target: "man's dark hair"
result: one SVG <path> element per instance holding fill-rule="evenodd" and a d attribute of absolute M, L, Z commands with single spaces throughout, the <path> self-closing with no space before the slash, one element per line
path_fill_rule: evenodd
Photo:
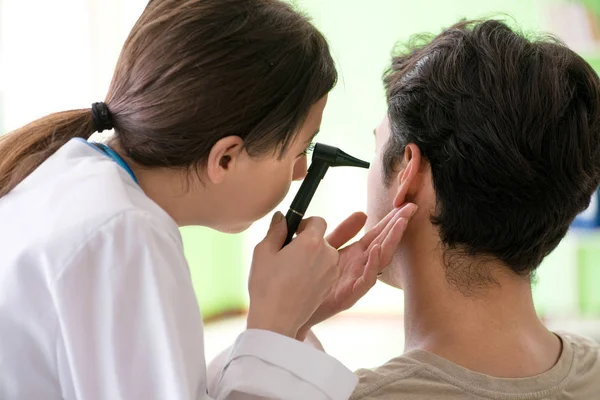
<path fill-rule="evenodd" d="M 499 259 L 517 274 L 528 276 L 564 237 L 577 214 L 586 209 L 600 180 L 600 83 L 597 75 L 587 62 L 559 41 L 550 37 L 528 39 L 497 20 L 460 22 L 423 44 L 394 57 L 391 67 L 384 76 L 392 132 L 384 153 L 384 174 L 388 182 L 408 143 L 415 143 L 430 163 L 437 206 L 431 222 L 438 227 L 446 254 Z M 471 264 L 460 279 L 473 280 L 473 275 L 481 277 L 481 272 Z"/>

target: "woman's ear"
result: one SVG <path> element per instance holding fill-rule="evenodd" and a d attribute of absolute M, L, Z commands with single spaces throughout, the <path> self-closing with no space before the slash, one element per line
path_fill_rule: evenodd
<path fill-rule="evenodd" d="M 408 201 L 412 201 L 421 185 L 421 177 L 420 172 L 422 159 L 422 155 L 419 147 L 415 144 L 411 143 L 405 147 L 403 161 L 405 168 L 397 174 L 398 184 L 398 190 L 394 200 L 393 206 L 397 208 Z"/>
<path fill-rule="evenodd" d="M 207 162 L 206 169 L 206 174 L 209 180 L 214 184 L 218 184 L 224 181 L 228 172 L 230 172 L 234 167 L 243 149 L 243 140 L 237 136 L 229 136 L 219 140 L 211 149 Z"/>

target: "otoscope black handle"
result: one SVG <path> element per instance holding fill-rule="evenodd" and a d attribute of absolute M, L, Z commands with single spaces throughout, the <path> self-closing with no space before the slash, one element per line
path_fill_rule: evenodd
<path fill-rule="evenodd" d="M 303 216 L 297 213 L 290 209 L 286 214 L 287 230 L 287 234 L 286 239 L 284 243 L 284 247 L 285 246 L 290 243 L 293 237 L 297 230 L 299 225 L 303 218 Z"/>
<path fill-rule="evenodd" d="M 315 160 L 311 165 L 308 170 L 307 174 L 299 190 L 291 204 L 290 208 L 286 216 L 287 226 L 288 230 L 286 240 L 283 246 L 285 246 L 290 243 L 297 230 L 299 225 L 318 186 L 328 169 L 329 165 L 321 160 Z"/>

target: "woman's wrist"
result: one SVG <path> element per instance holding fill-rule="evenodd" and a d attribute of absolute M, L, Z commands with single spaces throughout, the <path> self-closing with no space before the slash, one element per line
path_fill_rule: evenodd
<path fill-rule="evenodd" d="M 267 321 L 254 318 L 249 316 L 247 320 L 247 329 L 254 329 L 270 331 L 276 333 L 292 338 L 297 338 L 298 330 L 278 321 Z"/>
<path fill-rule="evenodd" d="M 307 329 L 304 334 L 304 338 L 303 342 L 309 344 L 315 348 L 316 349 L 325 352 L 325 350 L 321 342 L 320 341 L 311 329 Z"/>
<path fill-rule="evenodd" d="M 303 342 L 305 341 L 309 333 L 311 328 L 309 327 L 301 327 L 297 332 L 295 338 L 300 341 Z"/>

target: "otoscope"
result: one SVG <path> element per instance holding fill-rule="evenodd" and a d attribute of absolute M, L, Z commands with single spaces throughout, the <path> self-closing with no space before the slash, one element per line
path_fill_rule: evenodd
<path fill-rule="evenodd" d="M 311 165 L 308 170 L 307 174 L 286 215 L 287 227 L 287 237 L 284 246 L 290 243 L 293 237 L 320 182 L 326 173 L 329 167 L 345 166 L 369 168 L 370 164 L 349 155 L 338 148 L 319 143 L 316 143 L 314 150 Z"/>

